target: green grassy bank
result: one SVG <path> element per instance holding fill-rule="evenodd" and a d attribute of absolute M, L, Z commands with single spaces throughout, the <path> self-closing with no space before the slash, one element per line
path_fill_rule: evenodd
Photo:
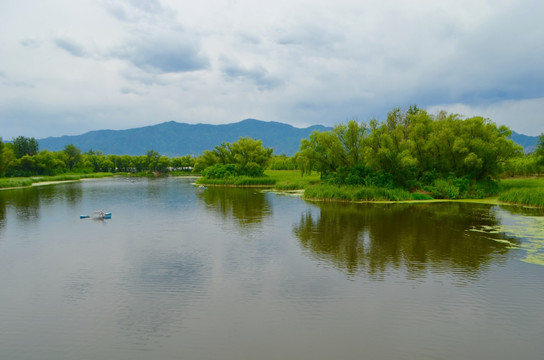
<path fill-rule="evenodd" d="M 230 186 L 254 186 L 274 188 L 278 190 L 300 190 L 312 185 L 319 183 L 320 179 L 319 174 L 315 173 L 308 175 L 301 176 L 301 172 L 297 170 L 266 170 L 263 177 L 246 177 L 248 176 L 231 177 L 224 179 L 208 179 L 201 176 L 197 181 L 198 184 L 205 185 Z"/>
<path fill-rule="evenodd" d="M 102 178 L 112 176 L 114 175 L 111 173 L 92 173 L 90 174 L 67 174 L 52 176 L 23 177 L 5 178 L 0 178 L 0 188 L 9 188 L 26 187 L 41 183 L 48 182 L 76 181 L 87 178 Z"/>
<path fill-rule="evenodd" d="M 363 201 L 424 201 L 433 200 L 433 197 L 428 194 L 415 192 L 411 193 L 403 189 L 391 189 L 376 187 L 354 186 L 346 185 L 342 186 L 323 184 L 305 187 L 304 198 L 316 200 L 365 202 Z M 485 198 L 477 200 L 473 199 L 456 198 L 452 201 L 491 202 L 496 203 L 498 198 L 498 202 L 527 206 L 544 207 L 544 178 L 517 178 L 515 179 L 507 179 L 500 181 L 499 185 L 498 196 Z M 435 201 L 445 201 L 443 199 Z"/>
<path fill-rule="evenodd" d="M 544 178 L 515 178 L 513 179 L 506 179 L 502 180 L 499 186 L 500 192 L 498 198 L 500 201 L 512 204 L 516 204 L 544 208 Z"/>

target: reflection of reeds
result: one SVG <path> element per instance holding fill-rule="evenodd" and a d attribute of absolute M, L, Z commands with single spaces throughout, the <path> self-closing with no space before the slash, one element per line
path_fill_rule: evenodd
<path fill-rule="evenodd" d="M 510 203 L 533 206 L 540 207 L 544 207 L 544 188 L 511 188 L 511 189 L 501 193 L 499 196 L 499 200 L 504 201 Z"/>

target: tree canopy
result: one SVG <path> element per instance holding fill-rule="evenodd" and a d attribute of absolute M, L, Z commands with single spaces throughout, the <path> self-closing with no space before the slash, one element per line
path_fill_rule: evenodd
<path fill-rule="evenodd" d="M 214 178 L 224 178 L 224 177 L 245 175 L 254 177 L 263 175 L 264 169 L 267 165 L 273 153 L 273 149 L 269 148 L 264 148 L 261 140 L 257 140 L 247 137 L 240 137 L 238 141 L 231 143 L 223 143 L 217 146 L 212 150 L 204 151 L 202 155 L 196 160 L 195 171 L 202 172 L 205 177 Z"/>
<path fill-rule="evenodd" d="M 346 124 L 336 125 L 332 131 L 312 133 L 309 138 L 301 141 L 300 150 L 296 155 L 298 162 L 321 172 L 324 178 L 331 178 L 340 183 L 347 183 L 356 178 L 356 172 L 367 179 L 359 182 L 371 183 L 381 176 L 382 182 L 386 180 L 397 186 L 409 188 L 431 176 L 433 179 L 455 177 L 479 181 L 498 178 L 507 160 L 521 155 L 522 148 L 507 138 L 512 134 L 506 126 L 497 127 L 491 120 L 478 117 L 463 119 L 458 115 L 441 112 L 437 116 L 433 116 L 415 106 L 411 106 L 408 111 L 404 112 L 397 108 L 388 113 L 386 121 L 382 122 L 372 120 L 367 124 L 351 120 Z"/>

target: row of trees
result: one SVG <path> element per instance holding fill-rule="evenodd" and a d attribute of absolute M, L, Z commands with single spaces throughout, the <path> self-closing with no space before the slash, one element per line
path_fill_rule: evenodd
<path fill-rule="evenodd" d="M 0 137 L 0 177 L 6 176 L 10 177 L 21 176 L 50 175 L 57 175 L 69 172 L 85 173 L 100 172 L 146 172 L 150 171 L 165 172 L 172 169 L 190 171 L 194 166 L 195 158 L 189 155 L 171 158 L 164 156 L 153 150 L 149 150 L 146 155 L 135 156 L 125 155 L 106 155 L 99 151 L 90 150 L 85 153 L 73 145 L 67 145 L 62 151 L 52 152 L 45 150 L 39 151 L 37 141 L 33 138 L 20 137 L 15 138 L 11 143 L 3 143 Z"/>

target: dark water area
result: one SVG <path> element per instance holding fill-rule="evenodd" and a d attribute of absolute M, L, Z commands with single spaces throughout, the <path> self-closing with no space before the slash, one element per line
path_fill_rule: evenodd
<path fill-rule="evenodd" d="M 253 189 L 223 188 L 198 189 L 186 178 L 146 179 L 114 178 L 0 191 L 0 359 L 513 359 L 544 359 L 544 212 L 540 210 L 467 203 L 379 204 L 310 203 L 296 197 Z M 99 209 L 113 212 L 110 220 L 79 219 L 80 215 Z"/>

